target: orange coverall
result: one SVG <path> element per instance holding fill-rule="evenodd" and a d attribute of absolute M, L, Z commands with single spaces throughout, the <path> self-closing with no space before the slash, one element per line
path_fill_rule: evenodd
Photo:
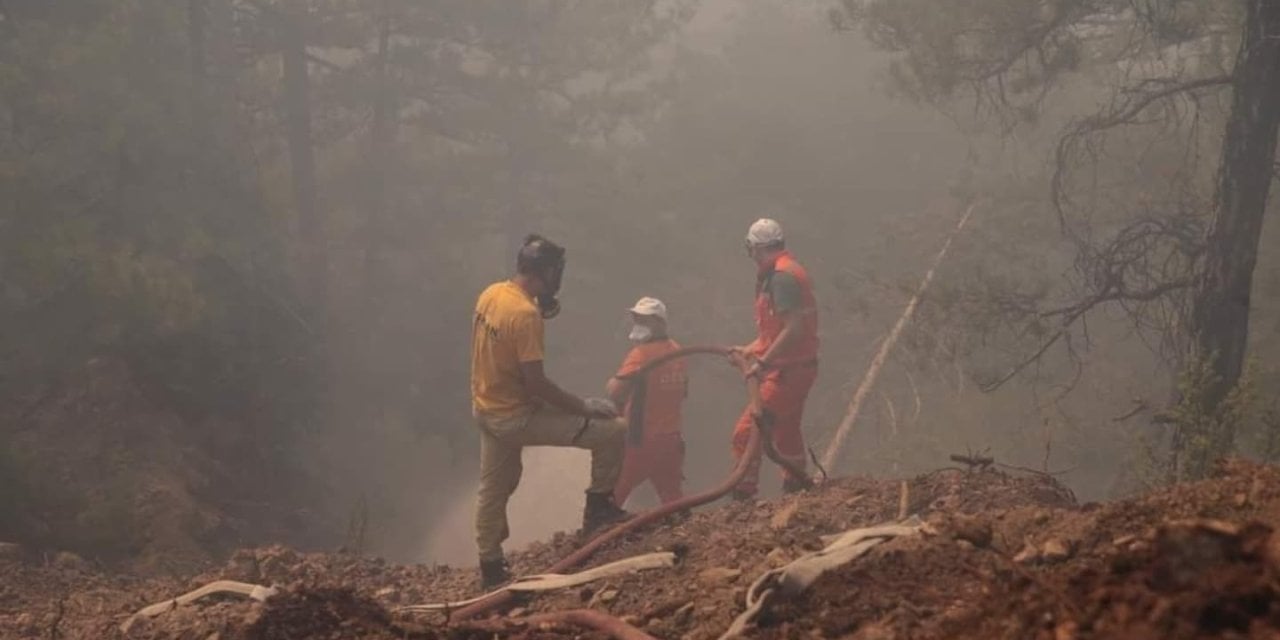
<path fill-rule="evenodd" d="M 765 354 L 782 331 L 783 321 L 775 308 L 773 280 L 778 273 L 786 273 L 799 288 L 798 305 L 785 313 L 801 313 L 800 335 L 784 353 L 773 355 L 767 368 L 762 372 L 760 388 L 762 410 L 771 417 L 773 443 L 779 454 L 803 469 L 806 464 L 804 441 L 801 426 L 804 404 L 816 379 L 818 361 L 817 308 L 811 280 L 805 269 L 788 252 L 782 251 L 773 264 L 763 267 L 757 277 L 755 314 L 758 335 L 753 355 L 758 358 Z M 732 442 L 734 458 L 739 459 L 744 455 L 750 431 L 757 428 L 749 406 L 735 425 Z M 756 455 L 749 463 L 747 474 L 734 491 L 740 497 L 754 496 L 758 491 L 760 456 Z M 793 481 L 784 470 L 784 488 Z"/>
<path fill-rule="evenodd" d="M 677 359 L 659 366 L 640 377 L 630 377 L 648 362 L 681 347 L 668 337 L 633 346 L 614 378 L 630 380 L 631 387 L 623 413 L 628 422 L 624 463 L 614 494 L 615 504 L 622 506 L 633 490 L 645 481 L 650 481 L 664 505 L 682 497 L 683 467 L 685 447 L 682 435 L 682 405 L 687 393 L 687 373 L 685 361 Z"/>

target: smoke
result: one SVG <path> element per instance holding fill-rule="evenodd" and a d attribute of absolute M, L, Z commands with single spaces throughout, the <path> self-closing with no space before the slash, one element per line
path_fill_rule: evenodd
<path fill-rule="evenodd" d="M 509 502 L 507 510 L 511 536 L 504 546 L 508 552 L 525 546 L 532 542 L 548 538 L 558 531 L 576 530 L 580 525 L 585 498 L 584 490 L 589 478 L 590 454 L 587 450 L 553 447 L 531 447 L 525 449 L 522 457 L 524 470 L 519 487 Z M 476 494 L 473 486 L 470 491 L 459 491 L 456 498 L 443 512 L 428 533 L 421 556 L 429 562 L 458 566 L 476 562 L 473 521 Z"/>

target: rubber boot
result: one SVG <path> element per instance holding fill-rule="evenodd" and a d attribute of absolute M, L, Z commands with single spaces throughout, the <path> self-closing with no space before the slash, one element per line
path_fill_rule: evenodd
<path fill-rule="evenodd" d="M 587 492 L 583 516 L 582 533 L 589 534 L 604 526 L 629 519 L 632 515 L 616 505 L 611 494 Z"/>
<path fill-rule="evenodd" d="M 804 491 L 806 487 L 806 483 L 798 479 L 786 477 L 782 485 L 782 492 L 785 494 L 794 494 Z"/>
<path fill-rule="evenodd" d="M 492 590 L 505 584 L 511 580 L 511 576 L 508 569 L 508 565 L 503 557 L 495 560 L 481 560 L 479 564 L 480 568 L 480 577 L 481 589 L 485 591 Z"/>

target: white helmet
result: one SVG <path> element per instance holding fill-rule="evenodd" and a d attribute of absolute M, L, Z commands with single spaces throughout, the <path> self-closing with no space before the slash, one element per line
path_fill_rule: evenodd
<path fill-rule="evenodd" d="M 783 231 L 779 223 L 773 219 L 767 218 L 761 218 L 752 224 L 749 229 L 746 239 L 748 245 L 754 247 L 761 247 L 779 244 L 784 241 Z"/>
<path fill-rule="evenodd" d="M 667 310 L 665 304 L 661 301 L 655 298 L 649 297 L 641 297 L 632 308 L 628 309 L 629 312 L 637 315 L 648 316 L 655 316 L 663 320 L 667 320 Z"/>

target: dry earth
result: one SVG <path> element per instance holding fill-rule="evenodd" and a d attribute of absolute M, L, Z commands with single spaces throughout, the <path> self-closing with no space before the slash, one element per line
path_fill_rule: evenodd
<path fill-rule="evenodd" d="M 1229 460 L 1212 479 L 1114 503 L 1079 505 L 1068 491 L 1044 475 L 947 469 L 909 480 L 906 510 L 927 520 L 936 534 L 888 541 L 858 561 L 823 576 L 808 592 L 792 600 L 773 603 L 748 638 L 897 638 L 1280 638 L 1280 539 L 1272 531 L 1280 522 L 1280 469 Z M 17 547 L 0 547 L 0 635 L 5 638 L 186 638 L 197 640 L 316 638 L 594 638 L 574 629 L 522 626 L 520 619 L 534 613 L 588 607 L 609 612 L 661 638 L 715 639 L 742 609 L 745 589 L 757 575 L 822 546 L 821 536 L 897 519 L 901 506 L 902 482 L 847 477 L 800 496 L 772 502 L 722 504 L 636 533 L 601 550 L 592 565 L 660 549 L 677 551 L 681 560 L 675 568 L 628 575 L 530 599 L 471 628 L 445 626 L 442 616 L 396 614 L 399 605 L 464 598 L 476 594 L 474 568 L 394 564 L 342 554 L 305 554 L 281 547 L 240 550 L 221 568 L 190 577 L 148 578 L 104 574 L 72 555 L 33 557 Z M 280 587 L 280 593 L 263 604 L 228 597 L 178 609 L 120 632 L 120 625 L 137 609 L 216 579 L 231 579 Z M 582 542 L 563 533 L 512 556 L 517 573 L 539 573 Z"/>

